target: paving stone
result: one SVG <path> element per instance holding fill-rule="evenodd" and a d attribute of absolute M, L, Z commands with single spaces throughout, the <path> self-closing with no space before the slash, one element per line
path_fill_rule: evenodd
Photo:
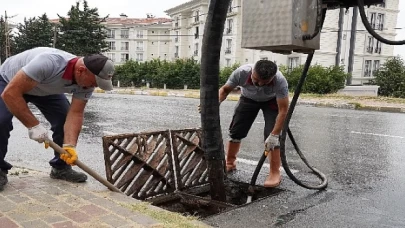
<path fill-rule="evenodd" d="M 37 202 L 36 203 L 34 202 L 35 203 L 31 203 L 25 204 L 27 205 L 23 207 L 25 212 L 32 213 L 38 213 L 47 211 L 51 211 L 51 209 L 49 207 L 42 205 Z"/>
<path fill-rule="evenodd" d="M 52 227 L 54 228 L 78 228 L 79 226 L 74 225 L 71 221 L 67 221 L 65 222 L 56 223 L 52 224 Z"/>
<path fill-rule="evenodd" d="M 29 221 L 21 223 L 21 225 L 25 228 L 47 228 L 52 227 L 43 221 L 38 219 L 37 220 Z"/>
<path fill-rule="evenodd" d="M 49 215 L 45 217 L 44 216 L 43 220 L 48 223 L 51 224 L 59 222 L 63 222 L 69 220 L 68 218 L 61 215 Z"/>
<path fill-rule="evenodd" d="M 74 209 L 74 207 L 67 204 L 63 202 L 57 201 L 53 202 L 52 204 L 48 204 L 48 208 L 51 210 L 62 213 L 68 211 L 70 211 Z"/>
<path fill-rule="evenodd" d="M 59 200 L 66 203 L 67 204 L 76 208 L 87 204 L 89 203 L 85 200 L 75 195 L 69 194 L 67 195 L 63 195 L 58 197 L 58 201 Z"/>
<path fill-rule="evenodd" d="M 63 213 L 63 215 L 78 223 L 83 223 L 87 222 L 91 220 L 91 217 L 89 215 L 85 214 L 81 211 L 71 211 L 69 212 Z"/>
<path fill-rule="evenodd" d="M 10 228 L 18 228 L 19 226 L 14 222 L 8 218 L 6 217 L 0 217 L 0 221 L 1 227 Z"/>
<path fill-rule="evenodd" d="M 109 209 L 111 210 L 111 211 L 119 215 L 126 217 L 130 217 L 134 215 L 134 212 L 131 210 L 122 206 L 115 206 Z"/>
<path fill-rule="evenodd" d="M 111 208 L 115 206 L 116 206 L 116 202 L 115 204 L 113 201 L 103 198 L 98 197 L 94 199 L 90 199 L 89 201 L 95 204 L 103 207 L 109 209 L 107 208 Z"/>
<path fill-rule="evenodd" d="M 124 225 L 129 224 L 129 221 L 128 221 L 124 218 L 118 216 L 114 214 L 110 214 L 108 215 L 107 215 L 100 217 L 100 220 L 114 227 L 116 227 Z"/>
<path fill-rule="evenodd" d="M 134 212 L 134 215 L 131 217 L 130 218 L 131 220 L 145 226 L 157 225 L 161 224 L 160 222 L 148 216 L 141 214 L 137 212 Z"/>
<path fill-rule="evenodd" d="M 99 216 L 109 213 L 106 210 L 99 207 L 95 205 L 91 204 L 91 205 L 82 206 L 79 210 L 80 210 L 91 216 Z"/>
<path fill-rule="evenodd" d="M 11 212 L 7 213 L 8 218 L 9 217 L 18 223 L 19 223 L 36 219 L 37 217 L 35 215 L 27 213 L 15 211 L 13 212 Z"/>
<path fill-rule="evenodd" d="M 53 203 L 57 201 L 55 198 L 46 193 L 41 191 L 42 190 L 39 190 L 29 195 L 28 196 L 39 201 L 39 202 L 46 203 Z"/>
<path fill-rule="evenodd" d="M 0 212 L 8 212 L 13 210 L 17 208 L 18 205 L 13 202 L 12 202 L 8 200 L 6 201 L 5 201 L 1 203 Z"/>
<path fill-rule="evenodd" d="M 7 197 L 10 200 L 16 203 L 22 203 L 30 201 L 31 199 L 26 196 L 25 196 L 21 194 L 16 194 L 18 195 L 11 195 Z"/>

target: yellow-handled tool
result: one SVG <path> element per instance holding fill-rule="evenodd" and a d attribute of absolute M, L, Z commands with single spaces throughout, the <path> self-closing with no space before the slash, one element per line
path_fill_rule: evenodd
<path fill-rule="evenodd" d="M 112 184 L 102 177 L 89 167 L 85 165 L 85 164 L 78 160 L 76 160 L 75 165 L 76 165 L 91 176 L 105 186 L 111 190 L 111 191 L 118 192 L 122 193 L 117 187 Z M 65 150 L 55 143 L 52 141 L 50 140 L 45 143 L 48 143 L 50 147 L 54 149 L 56 151 L 61 154 L 65 154 L 66 152 Z"/>

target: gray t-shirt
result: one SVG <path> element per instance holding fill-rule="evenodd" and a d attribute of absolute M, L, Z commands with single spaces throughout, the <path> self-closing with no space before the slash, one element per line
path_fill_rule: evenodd
<path fill-rule="evenodd" d="M 74 64 L 77 59 L 77 56 L 71 54 L 57 49 L 45 47 L 38 47 L 22 52 L 7 59 L 0 67 L 0 74 L 7 83 L 9 83 L 19 70 L 23 70 L 26 75 L 39 83 L 36 87 L 25 94 L 29 95 L 42 96 L 67 93 L 72 93 L 73 97 L 84 100 L 88 100 L 92 95 L 94 88 L 84 88 L 73 83 Z"/>
<path fill-rule="evenodd" d="M 268 85 L 260 87 L 255 86 L 252 82 L 251 75 L 255 64 L 247 64 L 241 66 L 234 71 L 229 78 L 225 84 L 234 88 L 240 85 L 241 91 L 241 95 L 245 97 L 253 100 L 259 102 L 268 101 L 274 98 L 284 98 L 288 96 L 288 83 L 286 79 L 280 71 L 277 72 L 272 82 Z"/>

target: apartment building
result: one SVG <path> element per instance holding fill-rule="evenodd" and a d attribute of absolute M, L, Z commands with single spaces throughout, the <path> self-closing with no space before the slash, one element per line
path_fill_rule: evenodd
<path fill-rule="evenodd" d="M 317 50 L 312 63 L 327 66 L 335 65 L 344 66 L 345 70 L 353 75 L 349 80 L 347 84 L 364 84 L 373 78 L 373 74 L 387 58 L 392 57 L 394 53 L 393 46 L 385 45 L 375 39 L 365 30 L 357 8 L 352 8 L 348 10 L 344 9 L 328 10 L 321 36 L 321 49 Z M 193 0 L 164 11 L 173 21 L 170 33 L 171 37 L 170 52 L 171 59 L 193 57 L 200 58 L 203 31 L 209 4 L 209 0 Z M 266 51 L 252 50 L 241 48 L 241 37 L 243 0 L 232 0 L 227 14 L 220 61 L 221 66 L 230 66 L 235 63 L 251 63 L 261 59 L 268 59 L 274 61 L 278 64 L 293 68 L 305 62 L 306 54 L 294 53 L 287 56 Z M 383 4 L 366 8 L 366 13 L 371 24 L 383 37 L 394 40 L 396 35 L 395 29 L 399 12 L 399 0 L 387 0 Z"/>
<path fill-rule="evenodd" d="M 168 60 L 169 56 L 170 40 L 170 36 L 171 20 L 167 18 L 156 18 L 151 15 L 147 15 L 147 18 L 128 18 L 125 14 L 121 14 L 119 18 L 108 18 L 105 25 L 107 29 L 107 37 L 106 41 L 108 42 L 110 50 L 104 54 L 110 58 L 115 64 L 121 64 L 130 59 L 142 62 L 158 58 Z"/>

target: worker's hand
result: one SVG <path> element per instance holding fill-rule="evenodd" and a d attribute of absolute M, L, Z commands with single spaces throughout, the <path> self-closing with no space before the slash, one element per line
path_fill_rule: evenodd
<path fill-rule="evenodd" d="M 59 157 L 69 165 L 74 166 L 76 161 L 78 158 L 76 151 L 75 146 L 67 144 L 65 144 L 64 143 L 63 148 L 67 153 L 59 155 L 61 156 Z"/>
<path fill-rule="evenodd" d="M 31 128 L 28 128 L 28 130 L 29 138 L 36 141 L 40 143 L 42 143 L 48 140 L 49 139 L 48 134 L 48 130 L 44 128 L 41 124 L 39 124 Z"/>
<path fill-rule="evenodd" d="M 279 138 L 279 136 L 278 135 L 270 134 L 265 141 L 265 150 L 268 151 L 273 151 L 275 147 L 280 145 Z"/>

